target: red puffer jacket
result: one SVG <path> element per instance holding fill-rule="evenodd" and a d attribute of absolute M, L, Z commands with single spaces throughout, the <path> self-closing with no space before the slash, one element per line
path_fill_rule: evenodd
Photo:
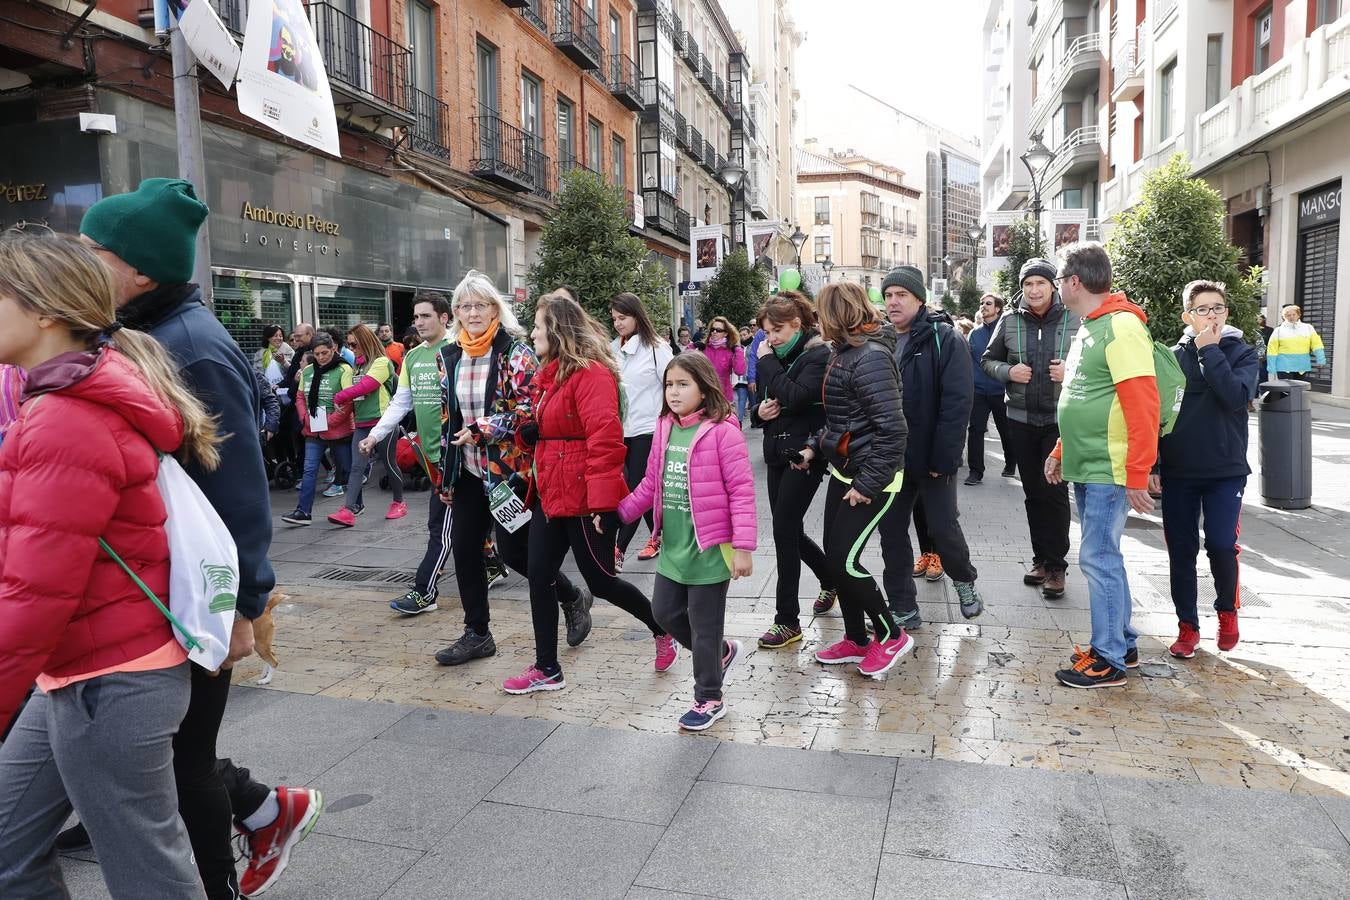
<path fill-rule="evenodd" d="M 0 731 L 8 723 L 38 673 L 67 678 L 142 657 L 173 639 L 168 621 L 97 543 L 102 536 L 159 597 L 168 595 L 169 551 L 163 526 L 167 513 L 156 484 L 159 451 L 173 451 L 184 435 L 179 414 L 157 397 L 134 366 L 112 348 L 96 353 L 65 353 L 30 370 L 19 421 L 7 434 L 0 452 Z"/>
<path fill-rule="evenodd" d="M 617 382 L 608 367 L 596 361 L 556 385 L 558 362 L 554 360 L 540 370 L 531 382 L 533 415 L 539 431 L 534 453 L 536 477 L 529 500 L 538 492 L 545 515 L 552 517 L 579 516 L 615 510 L 629 492 L 622 475 L 626 451 L 619 414 Z"/>

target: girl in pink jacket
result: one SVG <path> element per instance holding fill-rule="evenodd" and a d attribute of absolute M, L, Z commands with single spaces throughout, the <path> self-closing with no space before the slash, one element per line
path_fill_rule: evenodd
<path fill-rule="evenodd" d="M 653 614 L 659 624 L 683 646 L 692 650 L 696 702 L 678 721 L 681 729 L 703 731 L 726 713 L 721 688 L 725 673 L 741 653 L 741 642 L 723 638 L 726 601 L 730 579 L 751 575 L 756 538 L 755 491 L 746 443 L 711 363 L 699 352 L 683 352 L 665 369 L 663 406 L 643 480 L 620 504 L 618 514 L 627 523 L 654 509 L 656 533 L 664 534 L 652 601 Z"/>

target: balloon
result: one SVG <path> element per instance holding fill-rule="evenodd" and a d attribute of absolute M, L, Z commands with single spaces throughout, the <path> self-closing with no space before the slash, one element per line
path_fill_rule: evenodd
<path fill-rule="evenodd" d="M 779 282 L 779 287 L 783 290 L 795 290 L 799 288 L 802 282 L 801 275 L 797 269 L 793 268 L 787 268 L 780 273 Z"/>
<path fill-rule="evenodd" d="M 870 287 L 868 290 L 868 297 L 871 302 L 878 305 L 882 304 L 884 302 L 882 293 L 878 287 Z"/>

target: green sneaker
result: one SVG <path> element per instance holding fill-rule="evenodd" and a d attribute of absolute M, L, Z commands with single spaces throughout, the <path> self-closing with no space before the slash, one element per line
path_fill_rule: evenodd
<path fill-rule="evenodd" d="M 389 602 L 390 608 L 407 616 L 411 616 L 438 609 L 436 601 L 425 597 L 419 592 L 415 590 L 410 590 L 405 595 Z"/>
<path fill-rule="evenodd" d="M 822 590 L 813 604 L 812 613 L 816 616 L 823 615 L 831 610 L 835 606 L 837 599 L 837 591 L 833 590 Z"/>
<path fill-rule="evenodd" d="M 980 615 L 983 610 L 982 600 L 973 582 L 963 582 L 953 581 L 953 585 L 958 596 L 961 612 L 964 618 L 971 619 Z"/>
<path fill-rule="evenodd" d="M 775 623 L 765 633 L 761 635 L 758 641 L 758 646 L 767 649 L 778 649 L 803 640 L 803 633 L 801 627 L 785 625 Z"/>

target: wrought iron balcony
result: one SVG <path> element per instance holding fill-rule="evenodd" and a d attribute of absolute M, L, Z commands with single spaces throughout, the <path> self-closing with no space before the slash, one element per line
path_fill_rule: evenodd
<path fill-rule="evenodd" d="M 327 73 L 335 104 L 356 116 L 380 119 L 389 118 L 408 125 L 415 122 L 409 76 L 412 51 L 342 10 L 321 0 L 307 4 L 306 9 Z M 294 77 L 302 84 L 307 83 L 303 69 Z"/>
<path fill-rule="evenodd" d="M 701 54 L 699 46 L 692 33 L 685 31 L 685 45 L 681 54 L 681 58 L 689 65 L 694 73 L 697 74 L 701 60 Z"/>
<path fill-rule="evenodd" d="M 449 118 L 450 114 L 448 105 L 431 95 L 416 88 L 412 88 L 413 107 L 416 118 L 410 133 L 410 147 L 415 151 L 449 161 L 451 136 Z"/>
<path fill-rule="evenodd" d="M 688 125 L 682 113 L 675 112 L 675 124 L 674 128 L 675 132 L 677 146 L 686 150 L 689 148 Z"/>
<path fill-rule="evenodd" d="M 681 53 L 685 50 L 687 34 L 683 28 L 683 23 L 679 15 L 672 13 L 671 18 L 673 33 L 673 41 L 676 53 Z"/>
<path fill-rule="evenodd" d="M 525 4 L 520 7 L 521 16 L 535 28 L 546 35 L 550 33 L 548 25 L 544 15 L 545 4 L 548 0 L 526 0 Z"/>
<path fill-rule="evenodd" d="M 743 104 L 737 102 L 733 102 L 728 104 L 727 110 L 730 121 L 733 127 L 741 126 L 745 120 Z"/>
<path fill-rule="evenodd" d="M 701 161 L 703 152 L 704 140 L 699 130 L 690 123 L 688 138 L 688 150 L 692 157 L 697 161 Z"/>
<path fill-rule="evenodd" d="M 645 122 L 660 122 L 664 127 L 672 128 L 675 109 L 675 101 L 673 91 L 665 84 L 660 82 L 655 77 L 641 78 L 639 83 L 640 99 L 640 121 Z"/>
<path fill-rule="evenodd" d="M 686 211 L 677 207 L 675 213 L 675 236 L 686 241 L 690 238 L 691 219 L 690 214 Z"/>
<path fill-rule="evenodd" d="M 703 146 L 702 164 L 705 168 L 715 175 L 717 171 L 717 154 L 715 146 L 711 141 L 706 141 Z"/>
<path fill-rule="evenodd" d="M 638 71 L 633 59 L 625 54 L 611 53 L 608 62 L 608 78 L 607 85 L 611 93 L 627 108 L 633 111 L 641 111 L 644 106 L 644 99 L 638 83 Z"/>
<path fill-rule="evenodd" d="M 674 198 L 663 191 L 648 189 L 643 192 L 644 200 L 644 223 L 647 228 L 653 228 L 672 236 L 676 236 L 676 216 L 677 208 Z"/>
<path fill-rule="evenodd" d="M 713 67 L 710 59 L 706 54 L 701 56 L 698 76 L 701 82 L 711 91 L 713 88 Z"/>
<path fill-rule="evenodd" d="M 727 96 L 726 85 L 720 74 L 714 74 L 712 91 L 714 96 L 718 103 L 724 107 L 727 105 Z"/>
<path fill-rule="evenodd" d="M 554 19 L 551 37 L 553 44 L 583 69 L 600 69 L 602 51 L 598 23 L 585 7 L 580 0 L 554 0 Z"/>
<path fill-rule="evenodd" d="M 505 122 L 494 111 L 471 117 L 476 135 L 476 152 L 470 163 L 471 174 L 516 191 L 529 192 L 549 191 L 549 159 L 538 148 L 543 144 L 541 139 Z"/>
<path fill-rule="evenodd" d="M 502 0 L 504 5 L 511 8 L 523 8 L 529 5 L 529 0 Z"/>
<path fill-rule="evenodd" d="M 720 173 L 725 167 L 727 163 L 727 159 L 722 154 L 718 153 L 716 156 L 716 165 L 714 171 L 716 173 Z"/>
<path fill-rule="evenodd" d="M 603 180 L 601 174 L 576 157 L 568 157 L 559 160 L 556 166 L 556 183 L 559 190 L 564 185 L 566 176 L 573 172 L 580 170 L 588 172 Z"/>

